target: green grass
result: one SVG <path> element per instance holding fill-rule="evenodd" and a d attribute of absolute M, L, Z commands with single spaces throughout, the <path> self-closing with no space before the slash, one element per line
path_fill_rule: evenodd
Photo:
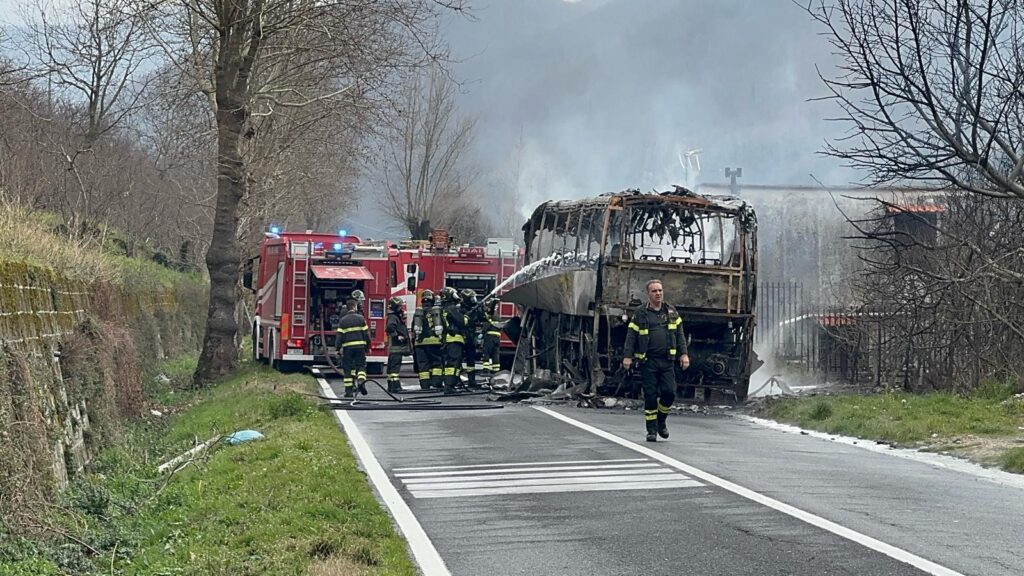
<path fill-rule="evenodd" d="M 390 519 L 377 502 L 331 414 L 320 410 L 297 391 L 312 389 L 312 379 L 301 374 L 283 375 L 247 365 L 239 376 L 212 388 L 196 392 L 183 391 L 176 393 L 180 411 L 170 418 L 150 418 L 129 428 L 124 444 L 97 457 L 90 474 L 76 480 L 66 493 L 62 509 L 52 522 L 94 549 L 95 554 L 62 538 L 36 544 L 31 554 L 6 551 L 0 538 L 0 576 L 21 575 L 11 567 L 35 562 L 28 574 L 45 574 L 51 563 L 72 574 L 182 575 L 292 574 L 415 575 L 404 540 L 395 534 Z M 249 427 L 262 432 L 266 439 L 235 446 L 218 443 L 206 459 L 179 471 L 168 483 L 154 472 L 156 465 L 206 439 Z M 184 360 L 177 370 L 187 372 Z"/>
<path fill-rule="evenodd" d="M 1020 473 L 1024 474 L 1024 447 L 1009 449 L 1002 455 L 1001 462 L 1003 469 L 1012 472 Z"/>
<path fill-rule="evenodd" d="M 933 433 L 943 438 L 969 433 L 984 436 L 1011 436 L 1018 433 L 1018 427 L 1024 425 L 1024 417 L 997 401 L 980 398 L 965 398 L 949 394 L 931 394 L 917 395 L 895 393 L 866 396 L 838 396 L 775 400 L 766 405 L 764 414 L 771 418 L 830 433 L 867 438 L 897 443 L 912 443 L 932 438 Z"/>

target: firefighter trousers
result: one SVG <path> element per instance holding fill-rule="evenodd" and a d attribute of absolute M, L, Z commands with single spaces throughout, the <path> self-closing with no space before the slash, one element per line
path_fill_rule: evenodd
<path fill-rule="evenodd" d="M 476 372 L 477 350 L 476 342 L 473 338 L 469 338 L 463 348 L 462 370 L 467 374 L 467 382 L 470 387 L 476 386 Z"/>
<path fill-rule="evenodd" d="M 644 400 L 644 413 L 647 433 L 655 433 L 665 423 L 671 407 L 675 399 L 675 392 L 676 384 L 674 367 L 675 363 L 672 358 L 653 358 L 649 357 L 641 363 L 640 370 Z"/>
<path fill-rule="evenodd" d="M 438 344 L 417 344 L 415 348 L 418 370 L 418 378 L 421 389 L 438 388 L 442 385 L 443 368 L 442 345 Z"/>
<path fill-rule="evenodd" d="M 346 395 L 354 391 L 356 386 L 361 384 L 367 378 L 366 369 L 366 349 L 362 346 L 350 346 L 342 348 L 341 362 L 341 366 L 343 373 L 343 379 Z"/>
<path fill-rule="evenodd" d="M 386 371 L 388 387 L 388 392 L 401 392 L 400 372 L 403 359 L 407 352 L 403 349 L 389 350 Z"/>
<path fill-rule="evenodd" d="M 464 356 L 464 346 L 462 342 L 449 342 L 444 345 L 444 366 L 443 370 L 444 386 L 445 392 L 452 392 L 459 383 L 459 376 Z"/>
<path fill-rule="evenodd" d="M 499 356 L 500 348 L 500 336 L 497 335 L 485 334 L 483 338 L 482 347 L 483 367 L 483 371 L 492 375 L 500 370 L 500 360 Z"/>

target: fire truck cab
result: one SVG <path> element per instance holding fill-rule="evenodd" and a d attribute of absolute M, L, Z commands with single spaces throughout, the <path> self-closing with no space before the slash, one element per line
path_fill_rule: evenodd
<path fill-rule="evenodd" d="M 253 355 L 257 361 L 268 362 L 282 371 L 315 362 L 325 362 L 327 353 L 335 356 L 336 327 L 344 311 L 346 301 L 359 289 L 364 293 L 363 312 L 370 330 L 371 341 L 367 355 L 368 370 L 380 373 L 387 358 L 385 327 L 388 300 L 396 295 L 406 299 L 408 310 L 414 310 L 416 285 L 419 277 L 418 263 L 387 241 L 366 241 L 341 231 L 338 235 L 307 232 L 273 232 L 265 234 L 260 246 L 259 256 L 251 260 L 245 272 L 246 286 L 255 292 L 255 313 L 252 325 Z"/>

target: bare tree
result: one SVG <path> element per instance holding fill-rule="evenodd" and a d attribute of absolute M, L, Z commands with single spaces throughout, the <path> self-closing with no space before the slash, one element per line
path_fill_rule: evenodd
<path fill-rule="evenodd" d="M 417 78 L 404 89 L 400 110 L 385 131 L 382 157 L 378 168 L 380 181 L 384 189 L 384 212 L 407 228 L 413 239 L 426 239 L 433 226 L 451 226 L 474 207 L 468 192 L 475 176 L 468 167 L 465 155 L 472 138 L 474 121 L 457 115 L 455 100 L 456 85 L 443 70 L 433 67 L 426 78 Z"/>
<path fill-rule="evenodd" d="M 280 0 L 186 0 L 179 4 L 164 4 L 162 13 L 150 20 L 150 30 L 183 75 L 185 85 L 205 95 L 216 118 L 218 180 L 211 241 L 205 257 L 210 279 L 210 297 L 206 335 L 194 381 L 201 385 L 232 372 L 237 364 L 236 286 L 241 256 L 238 240 L 241 205 L 254 184 L 250 152 L 265 137 L 266 123 L 284 110 L 318 106 L 364 106 L 388 93 L 386 88 L 395 77 L 445 55 L 436 38 L 436 20 L 440 9 L 464 10 L 461 1 L 440 3 L 426 0 L 348 0 L 323 2 Z"/>
<path fill-rule="evenodd" d="M 938 187 L 949 187 L 997 198 L 1024 198 L 1024 22 L 1024 4 L 1017 0 L 816 0 L 807 7 L 811 15 L 827 29 L 826 35 L 842 61 L 836 76 L 825 81 L 852 130 L 850 135 L 831 144 L 828 152 L 871 174 L 875 184 L 915 181 Z"/>

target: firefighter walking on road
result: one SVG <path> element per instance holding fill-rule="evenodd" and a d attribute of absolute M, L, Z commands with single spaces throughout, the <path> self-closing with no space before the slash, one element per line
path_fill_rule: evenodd
<path fill-rule="evenodd" d="M 689 367 L 690 361 L 681 317 L 674 307 L 664 302 L 663 286 L 661 280 L 650 280 L 647 284 L 648 304 L 633 313 L 629 321 L 623 355 L 623 367 L 628 370 L 636 360 L 641 378 L 644 398 L 644 415 L 648 442 L 656 442 L 659 435 L 663 438 L 668 438 L 667 417 L 675 397 L 676 386 L 674 365 L 677 360 L 683 370 Z"/>
<path fill-rule="evenodd" d="M 393 297 L 389 302 L 389 312 L 387 316 L 385 330 L 388 337 L 388 357 L 386 370 L 387 378 L 387 391 L 393 393 L 402 391 L 400 372 L 403 357 L 411 352 L 412 345 L 408 330 L 405 303 L 401 297 Z"/>
<path fill-rule="evenodd" d="M 493 377 L 500 369 L 500 348 L 501 326 L 497 318 L 497 312 L 498 300 L 492 298 L 485 301 L 482 307 L 482 329 L 483 333 L 482 344 L 483 370 L 489 377 Z"/>
<path fill-rule="evenodd" d="M 419 382 L 421 389 L 440 388 L 442 384 L 443 370 L 442 342 L 443 336 L 443 324 L 440 308 L 436 306 L 435 297 L 431 290 L 424 290 L 421 295 L 421 306 L 414 312 L 413 331 L 415 339 L 415 351 Z"/>
<path fill-rule="evenodd" d="M 441 302 L 444 326 L 444 379 L 443 394 L 453 394 L 459 382 L 460 369 L 464 359 L 465 334 L 467 329 L 468 322 L 462 307 L 458 293 L 453 287 L 445 287 L 441 292 Z"/>
<path fill-rule="evenodd" d="M 355 290 L 346 304 L 346 310 L 339 322 L 337 330 L 339 337 L 338 347 L 341 351 L 341 363 L 345 390 L 344 397 L 354 397 L 357 387 L 361 394 L 366 395 L 367 391 L 365 387 L 366 373 L 366 354 L 370 340 L 369 330 L 359 306 L 358 302 L 364 298 L 361 290 Z"/>

